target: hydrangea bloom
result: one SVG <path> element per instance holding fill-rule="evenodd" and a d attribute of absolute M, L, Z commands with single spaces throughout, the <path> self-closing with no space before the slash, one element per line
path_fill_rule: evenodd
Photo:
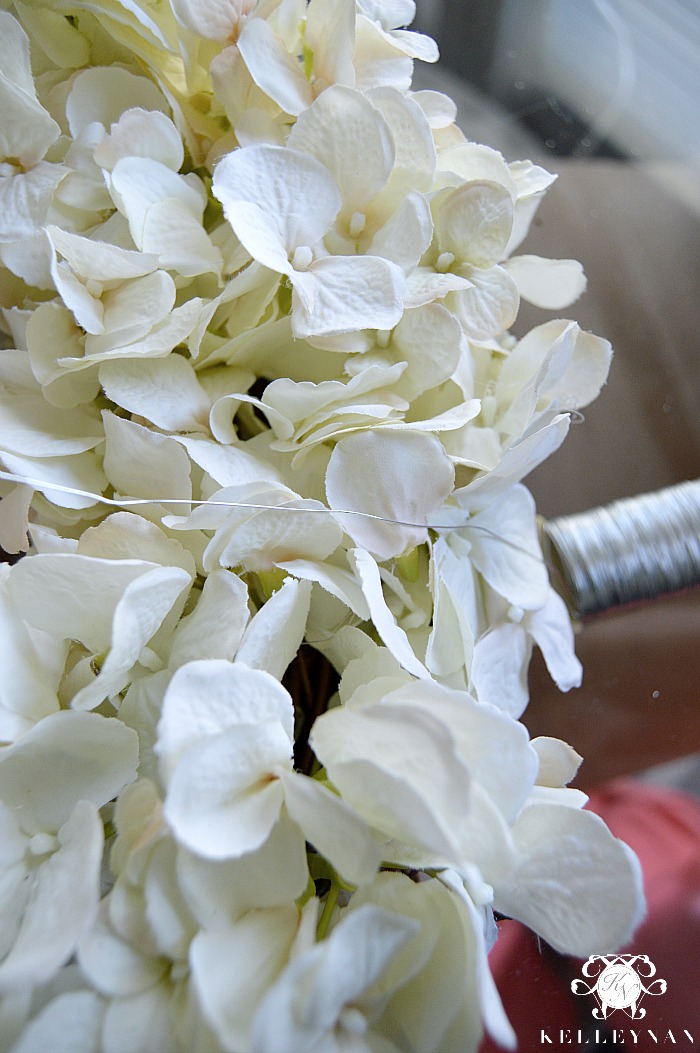
<path fill-rule="evenodd" d="M 517 342 L 508 332 L 521 296 L 558 312 L 584 289 L 579 264 L 516 254 L 551 175 L 463 138 L 445 95 L 411 91 L 413 61 L 437 59 L 434 42 L 409 30 L 413 0 L 23 0 L 0 11 L 0 271 L 4 349 L 0 351 L 0 543 L 25 557 L 0 573 L 0 1051 L 233 1053 L 475 1051 L 485 1029 L 506 1047 L 516 1041 L 489 974 L 487 954 L 498 933 L 493 911 L 521 919 L 563 953 L 606 952 L 626 941 L 644 909 L 637 861 L 568 787 L 581 758 L 561 741 L 530 738 L 519 719 L 527 703 L 526 666 L 536 644 L 563 691 L 581 682 L 568 613 L 548 582 L 525 476 L 565 439 L 570 412 L 594 399 L 610 367 L 610 345 L 566 320 L 546 321 Z"/>

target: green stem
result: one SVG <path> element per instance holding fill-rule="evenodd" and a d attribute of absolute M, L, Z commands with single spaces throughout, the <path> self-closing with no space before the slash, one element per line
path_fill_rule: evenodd
<path fill-rule="evenodd" d="M 320 920 L 317 927 L 317 940 L 319 941 L 325 938 L 337 901 L 340 890 L 340 885 L 337 880 L 333 880 L 325 902 Z"/>

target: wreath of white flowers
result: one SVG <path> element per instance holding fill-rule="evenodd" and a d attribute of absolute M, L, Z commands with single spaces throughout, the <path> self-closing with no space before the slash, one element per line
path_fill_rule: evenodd
<path fill-rule="evenodd" d="M 0 573 L 0 1048 L 5 1053 L 178 1053 L 382 1053 L 475 1051 L 484 1029 L 508 1048 L 516 1042 L 490 976 L 486 955 L 497 935 L 494 912 L 522 920 L 558 950 L 582 956 L 611 951 L 628 939 L 643 910 L 638 861 L 568 787 L 581 758 L 562 741 L 530 738 L 519 719 L 527 702 L 526 671 L 535 644 L 563 691 L 580 682 L 569 615 L 547 580 L 531 497 L 520 481 L 565 438 L 571 413 L 595 398 L 608 373 L 610 346 L 569 321 L 548 321 L 517 341 L 509 333 L 521 296 L 556 311 L 576 298 L 585 284 L 577 262 L 515 255 L 552 175 L 464 139 L 447 96 L 411 89 L 413 60 L 436 61 L 435 43 L 404 28 L 415 14 L 412 0 L 16 0 L 0 12 L 0 278 L 7 349 L 0 352 L 0 540 L 7 551 L 30 551 Z"/>

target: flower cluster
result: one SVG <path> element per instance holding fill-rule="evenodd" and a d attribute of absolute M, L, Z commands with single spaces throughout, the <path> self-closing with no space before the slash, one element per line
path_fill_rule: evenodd
<path fill-rule="evenodd" d="M 30 552 L 0 574 L 0 1049 L 5 1053 L 69 1049 L 86 1053 L 472 1052 L 485 1029 L 506 1047 L 515 1041 L 489 973 L 486 955 L 497 934 L 494 912 L 520 919 L 560 950 L 580 955 L 611 950 L 628 938 L 643 909 L 637 861 L 568 786 L 581 759 L 558 739 L 531 739 L 522 723 L 529 657 L 536 644 L 563 691 L 581 680 L 567 609 L 548 583 L 531 496 L 520 481 L 565 438 L 570 412 L 594 399 L 608 372 L 610 345 L 568 321 L 547 321 L 518 341 L 509 334 L 521 297 L 558 311 L 584 288 L 578 263 L 516 254 L 552 175 L 465 139 L 447 96 L 411 89 L 413 60 L 436 61 L 434 42 L 404 28 L 415 14 L 412 0 L 15 0 L 0 11 L 0 284 L 6 349 L 0 352 L 0 541 L 6 550 Z"/>

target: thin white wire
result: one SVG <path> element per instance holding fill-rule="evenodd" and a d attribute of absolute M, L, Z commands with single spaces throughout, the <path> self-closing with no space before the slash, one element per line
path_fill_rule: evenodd
<path fill-rule="evenodd" d="M 479 524 L 474 524 L 467 518 L 464 522 L 436 523 L 419 523 L 390 518 L 358 510 L 317 507 L 301 507 L 291 504 L 283 505 L 238 501 L 224 501 L 216 499 L 193 499 L 162 497 L 138 498 L 111 498 L 92 492 L 6 471 L 0 469 L 0 479 L 39 489 L 88 498 L 95 502 L 116 508 L 142 507 L 156 504 L 167 505 L 208 506 L 306 514 L 351 515 L 390 525 L 424 530 L 451 531 L 466 529 L 478 531 L 539 562 L 543 561 L 541 556 Z"/>

